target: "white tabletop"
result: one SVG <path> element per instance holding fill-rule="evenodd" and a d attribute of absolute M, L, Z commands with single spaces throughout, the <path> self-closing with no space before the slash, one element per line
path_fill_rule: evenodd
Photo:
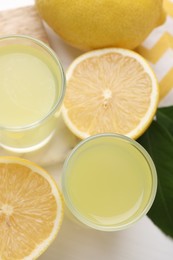
<path fill-rule="evenodd" d="M 116 232 L 103 232 L 82 228 L 70 220 L 65 216 L 61 229 L 56 239 L 48 249 L 39 259 L 45 260 L 49 259 L 50 260 L 173 260 L 173 240 L 167 237 L 152 223 L 148 217 L 145 217 L 132 227 L 127 230 Z M 81 53 L 81 52 L 67 45 L 48 28 L 46 27 L 51 43 L 51 45 L 61 60 L 64 68 L 66 69 L 70 62 Z M 26 5 L 33 4 L 34 0 L 0 0 L 0 10 L 18 7 Z M 61 172 L 61 165 L 58 169 L 57 165 L 47 168 L 58 182 Z"/>

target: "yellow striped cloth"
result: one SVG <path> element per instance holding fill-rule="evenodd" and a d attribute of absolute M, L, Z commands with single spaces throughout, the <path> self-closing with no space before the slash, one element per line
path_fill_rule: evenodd
<path fill-rule="evenodd" d="M 152 32 L 142 44 L 135 50 L 138 52 L 149 61 L 155 72 L 159 82 L 160 88 L 160 105 L 173 105 L 173 0 L 164 0 L 164 8 L 167 14 L 166 22 L 161 26 L 156 28 Z"/>

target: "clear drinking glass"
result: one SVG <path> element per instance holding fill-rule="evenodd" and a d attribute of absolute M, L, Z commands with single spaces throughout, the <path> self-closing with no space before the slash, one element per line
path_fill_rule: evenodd
<path fill-rule="evenodd" d="M 0 146 L 16 152 L 28 152 L 39 148 L 49 141 L 55 131 L 57 123 L 57 118 L 59 115 L 65 92 L 65 75 L 61 64 L 56 55 L 50 47 L 41 41 L 28 36 L 18 35 L 11 35 L 13 36 L 1 37 L 0 40 L 0 120 Z"/>
<path fill-rule="evenodd" d="M 78 222 L 88 227 L 104 231 L 114 231 L 124 229 L 130 226 L 147 214 L 155 198 L 157 187 L 157 176 L 155 167 L 151 158 L 145 149 L 137 142 L 125 136 L 116 134 L 105 133 L 96 135 L 88 138 L 78 144 L 69 155 L 64 164 L 62 178 L 62 189 L 66 205 L 71 214 Z"/>

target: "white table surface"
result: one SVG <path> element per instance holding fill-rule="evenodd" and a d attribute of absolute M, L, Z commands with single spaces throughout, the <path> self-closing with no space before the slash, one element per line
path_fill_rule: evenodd
<path fill-rule="evenodd" d="M 82 228 L 74 223 L 65 216 L 61 229 L 56 239 L 48 249 L 39 259 L 46 260 L 121 260 L 173 260 L 173 240 L 167 237 L 152 223 L 148 217 L 145 217 L 131 228 L 127 230 L 116 232 L 103 232 Z M 55 50 L 63 65 L 65 70 L 67 67 L 74 58 L 81 54 L 81 52 L 67 45 L 48 28 L 46 27 L 52 47 Z M 33 4 L 34 0 L 0 0 L 0 10 L 3 10 Z M 61 172 L 61 166 L 57 167 L 55 164 L 55 166 L 47 168 L 58 182 Z"/>

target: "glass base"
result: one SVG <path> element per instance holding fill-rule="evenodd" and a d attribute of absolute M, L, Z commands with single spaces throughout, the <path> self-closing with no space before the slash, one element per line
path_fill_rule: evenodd
<path fill-rule="evenodd" d="M 25 153 L 34 151 L 39 149 L 46 145 L 52 138 L 55 132 L 54 130 L 48 137 L 39 143 L 30 147 L 23 147 L 19 148 L 15 147 L 10 147 L 3 144 L 0 144 L 1 147 L 11 152 L 18 153 Z"/>

